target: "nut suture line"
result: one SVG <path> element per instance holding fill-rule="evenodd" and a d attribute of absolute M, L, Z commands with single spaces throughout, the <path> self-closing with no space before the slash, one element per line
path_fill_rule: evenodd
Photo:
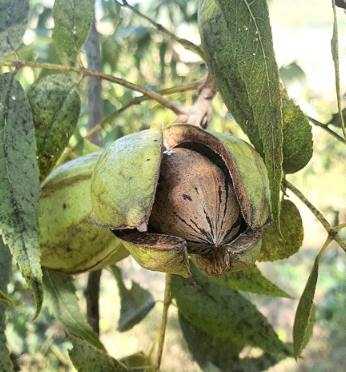
<path fill-rule="evenodd" d="M 176 235 L 186 239 L 188 252 L 199 251 L 203 250 L 212 254 L 214 250 L 227 243 L 237 236 L 242 218 L 238 202 L 231 183 L 221 170 L 211 161 L 200 153 L 184 148 L 175 148 L 174 152 L 163 158 L 155 201 L 148 227 L 154 232 Z M 160 212 L 164 210 L 164 215 Z"/>

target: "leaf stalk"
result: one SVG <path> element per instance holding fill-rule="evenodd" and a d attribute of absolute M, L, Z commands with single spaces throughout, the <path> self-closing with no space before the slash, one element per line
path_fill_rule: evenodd
<path fill-rule="evenodd" d="M 161 364 L 163 354 L 163 350 L 166 330 L 167 326 L 168 315 L 168 311 L 171 304 L 172 299 L 171 296 L 171 290 L 172 274 L 167 273 L 166 275 L 166 279 L 164 297 L 164 304 L 162 316 L 161 325 L 158 338 L 158 346 L 154 370 L 159 371 Z"/>

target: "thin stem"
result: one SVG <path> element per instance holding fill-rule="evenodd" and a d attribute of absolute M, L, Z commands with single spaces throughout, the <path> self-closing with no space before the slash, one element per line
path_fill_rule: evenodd
<path fill-rule="evenodd" d="M 200 56 L 203 61 L 204 59 L 204 55 L 202 49 L 198 46 L 186 39 L 180 38 L 178 37 L 163 26 L 159 24 L 142 13 L 137 9 L 131 6 L 126 0 L 122 0 L 122 3 L 116 0 L 117 3 L 121 6 L 128 8 L 133 12 L 139 16 L 146 20 L 161 32 L 167 35 L 174 40 L 179 43 L 185 48 L 191 51 Z"/>
<path fill-rule="evenodd" d="M 56 167 L 65 162 L 68 157 L 77 149 L 81 141 L 91 138 L 94 134 L 101 130 L 105 125 L 113 120 L 122 113 L 128 109 L 133 106 L 141 103 L 150 99 L 150 97 L 146 96 L 142 96 L 136 98 L 128 103 L 118 110 L 114 112 L 105 118 L 99 123 L 92 128 L 77 144 L 66 150 L 58 160 L 55 165 Z M 195 82 L 165 89 L 158 92 L 161 95 L 166 95 L 178 93 L 185 92 L 198 89 L 203 83 L 206 79 L 201 79 Z"/>
<path fill-rule="evenodd" d="M 331 42 L 332 55 L 334 63 L 335 69 L 335 79 L 338 109 L 339 113 L 340 121 L 344 137 L 346 140 L 346 132 L 344 119 L 342 113 L 341 103 L 340 82 L 339 56 L 338 28 L 336 11 L 335 2 L 336 1 L 332 0 L 333 16 L 334 21 L 333 28 L 333 34 Z"/>
<path fill-rule="evenodd" d="M 333 240 L 331 236 L 329 235 L 326 240 L 317 257 L 318 261 L 321 259 L 327 248 L 332 241 Z"/>
<path fill-rule="evenodd" d="M 168 313 L 169 307 L 171 303 L 171 283 L 172 275 L 168 273 L 166 275 L 166 279 L 164 297 L 164 304 L 161 325 L 159 335 L 158 343 L 158 347 L 155 365 L 155 371 L 159 371 L 161 364 L 163 352 L 164 342 L 167 325 Z"/>
<path fill-rule="evenodd" d="M 337 232 L 345 228 L 346 228 L 346 223 L 343 223 L 339 225 L 334 228 L 334 231 Z"/>
<path fill-rule="evenodd" d="M 339 226 L 333 228 L 325 218 L 323 215 L 300 191 L 289 182 L 287 180 L 283 180 L 283 186 L 287 188 L 293 192 L 311 211 L 323 226 L 331 238 L 336 241 L 345 252 L 346 252 L 346 242 L 342 240 L 342 239 L 338 233 L 339 227 Z"/>
<path fill-rule="evenodd" d="M 0 62 L 0 67 L 2 66 L 13 67 L 17 69 L 24 67 L 38 68 L 59 71 L 70 72 L 74 72 L 86 76 L 98 78 L 114 83 L 121 85 L 131 90 L 139 92 L 150 98 L 155 100 L 165 107 L 173 111 L 176 115 L 183 114 L 183 108 L 171 101 L 170 101 L 159 94 L 153 91 L 147 89 L 143 87 L 120 78 L 115 77 L 111 75 L 105 74 L 105 73 L 79 67 L 65 66 L 57 64 L 46 63 L 42 63 L 23 61 L 11 61 L 9 62 Z"/>
<path fill-rule="evenodd" d="M 327 132 L 333 136 L 338 140 L 343 143 L 346 144 L 346 140 L 331 129 L 329 128 L 328 124 L 324 124 L 313 118 L 309 117 L 308 117 L 310 122 L 311 122 L 315 125 L 320 127 L 327 131 Z"/>
<path fill-rule="evenodd" d="M 100 321 L 99 301 L 100 295 L 100 286 L 102 269 L 88 273 L 88 279 L 87 286 L 85 290 L 85 294 L 87 309 L 87 318 L 89 323 L 95 332 L 99 335 L 100 329 L 99 325 Z M 99 78 L 88 77 L 88 128 L 91 129 L 102 119 L 102 82 Z M 85 46 L 87 59 L 87 67 L 96 71 L 102 72 L 102 64 L 99 45 L 99 35 L 96 28 L 95 15 L 94 17 L 90 32 Z M 90 139 L 95 145 L 102 146 L 102 132 L 98 132 L 97 135 Z M 78 62 L 80 67 L 84 69 L 82 61 L 78 53 Z M 84 77 L 82 73 L 80 77 Z"/>

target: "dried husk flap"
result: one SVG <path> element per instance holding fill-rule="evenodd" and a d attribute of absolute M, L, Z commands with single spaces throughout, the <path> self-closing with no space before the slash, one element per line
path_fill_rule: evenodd
<path fill-rule="evenodd" d="M 125 231 L 121 232 L 114 232 L 119 237 L 126 248 L 138 263 L 141 266 L 149 270 L 156 271 L 160 271 L 173 274 L 181 275 L 184 277 L 188 277 L 191 275 L 189 261 L 186 247 L 186 243 L 182 238 L 158 234 L 131 232 L 131 233 Z"/>

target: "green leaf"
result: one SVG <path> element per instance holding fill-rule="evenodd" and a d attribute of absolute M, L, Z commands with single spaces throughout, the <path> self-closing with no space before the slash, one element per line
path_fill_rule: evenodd
<path fill-rule="evenodd" d="M 258 347 L 271 354 L 275 354 L 279 353 L 288 355 L 289 351 L 286 345 L 280 341 L 276 333 L 266 319 L 251 302 L 246 299 L 237 292 L 220 286 L 212 282 L 198 271 L 194 265 L 192 267 L 193 276 L 187 279 L 173 275 L 172 280 L 172 295 L 176 300 L 177 306 L 185 318 L 197 327 L 211 336 L 218 335 L 219 340 L 225 342 L 230 342 Z"/>
<path fill-rule="evenodd" d="M 217 334 L 210 335 L 195 326 L 184 317 L 179 310 L 179 322 L 185 339 L 189 349 L 193 357 L 203 371 L 210 371 L 215 366 L 221 369 L 226 369 L 230 367 L 238 357 L 245 344 L 238 344 L 231 341 L 225 342 L 219 338 Z"/>
<path fill-rule="evenodd" d="M 327 125 L 332 125 L 341 128 L 341 123 L 340 116 L 339 112 L 332 114 L 332 118 L 328 121 Z M 345 122 L 346 120 L 346 108 L 342 110 L 342 115 L 344 119 Z"/>
<path fill-rule="evenodd" d="M 129 372 L 134 371 L 129 369 L 121 363 L 116 360 L 110 356 L 103 350 L 97 348 L 86 341 L 78 337 L 69 334 L 69 340 L 73 343 L 73 348 L 69 352 L 70 357 L 74 366 L 78 372 Z M 143 369 L 136 369 L 135 371 L 143 371 Z"/>
<path fill-rule="evenodd" d="M 220 277 L 210 277 L 211 281 L 221 286 L 235 290 L 249 292 L 264 295 L 275 297 L 281 297 L 292 298 L 292 297 L 269 280 L 263 276 L 260 270 L 255 266 L 237 272 L 231 273 L 227 273 Z"/>
<path fill-rule="evenodd" d="M 11 53 L 17 49 L 21 45 L 23 36 L 27 26 L 29 19 L 29 0 L 2 0 L 0 6 L 0 57 Z"/>
<path fill-rule="evenodd" d="M 0 198 L 1 202 L 0 215 L 0 233 L 3 237 L 4 243 L 8 245 L 23 274 L 34 294 L 37 308 L 36 317 L 40 311 L 43 299 L 42 276 L 39 254 L 39 228 L 38 224 L 39 210 L 38 200 L 40 192 L 38 167 L 36 161 L 36 148 L 34 128 L 30 107 L 22 87 L 14 78 L 14 74 L 8 73 L 0 76 Z"/>
<path fill-rule="evenodd" d="M 71 276 L 43 268 L 43 279 L 45 295 L 44 305 L 48 308 L 49 312 L 66 327 L 68 331 L 73 333 L 100 350 L 105 350 L 97 335 L 86 321 L 85 317 L 81 311 L 79 305 L 75 287 Z"/>
<path fill-rule="evenodd" d="M 36 135 L 38 163 L 42 180 L 49 174 L 57 160 L 61 155 L 76 127 L 80 111 L 81 102 L 73 80 L 69 76 L 62 74 L 54 74 L 46 77 L 33 84 L 28 92 L 28 97 L 32 111 Z"/>
<path fill-rule="evenodd" d="M 13 304 L 12 303 L 9 297 L 7 296 L 0 290 L 0 301 L 4 301 L 5 302 L 9 305 Z"/>
<path fill-rule="evenodd" d="M 297 360 L 301 353 L 307 344 L 312 334 L 315 317 L 315 307 L 313 302 L 314 300 L 315 293 L 318 276 L 319 264 L 324 249 L 322 247 L 322 250 L 316 258 L 309 277 L 302 295 L 299 301 L 295 317 L 293 329 L 293 339 L 294 355 Z"/>
<path fill-rule="evenodd" d="M 120 359 L 120 362 L 126 366 L 128 368 L 138 369 L 139 368 L 144 368 L 146 372 L 155 372 L 155 369 L 153 365 L 153 362 L 149 356 L 142 352 L 138 352 L 138 353 L 133 354 Z"/>
<path fill-rule="evenodd" d="M 6 310 L 8 305 L 9 304 L 3 301 L 0 301 L 0 371 L 5 372 L 13 372 L 13 369 L 6 343 L 5 326 L 6 328 Z M 0 235 L 0 291 L 5 295 L 7 291 L 7 285 L 10 279 L 11 267 L 12 259 L 11 254 L 7 246 L 3 242 L 3 241 Z"/>
<path fill-rule="evenodd" d="M 274 261 L 287 258 L 296 253 L 302 245 L 304 236 L 304 230 L 302 220 L 298 209 L 292 201 L 288 200 L 284 200 L 281 204 L 280 226 L 281 234 L 279 233 L 276 225 L 274 224 L 268 227 L 267 228 L 262 239 L 262 246 L 261 250 L 260 261 Z"/>
<path fill-rule="evenodd" d="M 206 63 L 217 87 L 220 92 L 227 107 L 255 147 L 258 152 L 263 156 L 268 172 L 271 194 L 273 217 L 277 224 L 279 223 L 279 201 L 282 173 L 283 149 L 283 136 L 281 106 L 281 95 L 278 69 L 273 50 L 271 29 L 266 0 L 249 1 L 245 0 L 201 0 L 199 8 L 199 24 L 201 37 Z"/>
<path fill-rule="evenodd" d="M 120 269 L 116 266 L 112 266 L 111 268 L 115 278 L 117 282 L 119 293 L 121 301 L 121 305 L 120 316 L 118 324 L 118 331 L 123 332 L 128 331 L 145 318 L 150 311 L 155 305 L 155 301 L 152 295 L 149 291 L 144 289 L 137 283 L 132 281 L 132 286 L 129 291 L 125 286 L 122 277 Z"/>
<path fill-rule="evenodd" d="M 283 116 L 283 134 L 284 138 L 283 147 L 283 168 L 286 173 L 294 173 L 306 166 L 312 156 L 313 148 L 312 133 L 308 118 L 296 104 L 289 97 L 285 89 L 281 88 L 283 108 L 282 110 Z"/>
<path fill-rule="evenodd" d="M 282 354 L 278 355 L 263 354 L 262 356 L 255 358 L 248 358 L 240 359 L 239 354 L 243 348 L 244 345 L 240 345 L 230 342 L 223 342 L 215 335 L 209 335 L 196 327 L 183 317 L 183 316 L 179 311 L 179 320 L 181 328 L 189 349 L 194 359 L 195 359 L 202 370 L 207 372 L 216 371 L 241 372 L 258 372 L 266 370 L 286 357 Z"/>
<path fill-rule="evenodd" d="M 54 4 L 52 13 L 55 24 L 52 37 L 53 37 L 57 50 L 58 54 L 69 60 L 74 60 L 78 51 L 80 50 L 87 40 L 91 27 L 94 15 L 94 6 L 95 0 L 56 0 Z"/>

